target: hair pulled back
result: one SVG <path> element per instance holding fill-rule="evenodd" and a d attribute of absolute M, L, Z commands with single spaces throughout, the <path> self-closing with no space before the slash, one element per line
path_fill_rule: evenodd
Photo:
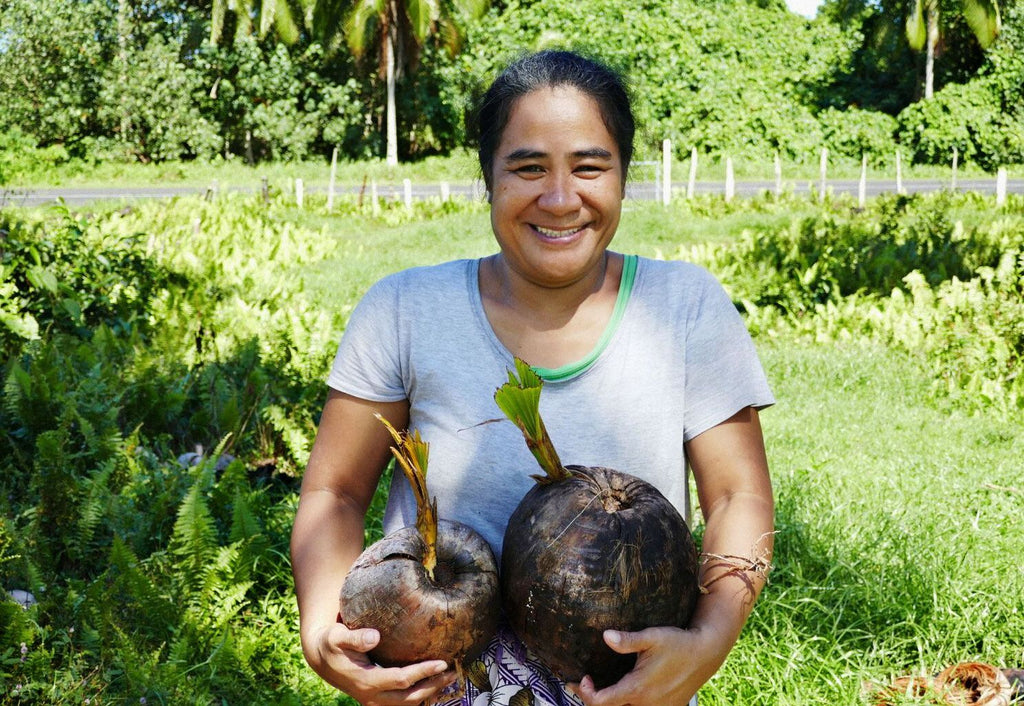
<path fill-rule="evenodd" d="M 627 88 L 624 79 L 615 71 L 599 61 L 568 51 L 546 50 L 524 56 L 511 63 L 494 81 L 483 96 L 476 113 L 479 134 L 478 157 L 486 186 L 490 190 L 495 153 L 516 101 L 523 96 L 538 89 L 561 86 L 569 86 L 592 98 L 598 106 L 604 124 L 618 147 L 624 179 L 632 157 L 635 123 Z"/>

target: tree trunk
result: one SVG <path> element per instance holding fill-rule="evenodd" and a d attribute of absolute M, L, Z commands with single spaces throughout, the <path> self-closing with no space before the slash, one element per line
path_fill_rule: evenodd
<path fill-rule="evenodd" d="M 386 162 L 388 166 L 396 166 L 398 161 L 396 103 L 395 92 L 395 63 L 393 34 L 390 30 L 386 35 L 386 41 L 385 52 L 387 97 L 386 120 L 386 138 L 387 142 L 386 151 Z"/>
<path fill-rule="evenodd" d="M 117 18 L 119 80 L 122 87 L 126 86 L 127 80 L 128 58 L 127 54 L 128 30 L 128 13 L 127 0 L 119 0 Z M 120 138 L 127 145 L 130 126 L 130 118 L 123 94 L 120 100 Z"/>
<path fill-rule="evenodd" d="M 927 26 L 925 78 L 925 99 L 931 99 L 934 93 L 934 65 L 936 50 L 939 40 L 939 10 L 936 6 L 934 9 L 926 10 Z"/>

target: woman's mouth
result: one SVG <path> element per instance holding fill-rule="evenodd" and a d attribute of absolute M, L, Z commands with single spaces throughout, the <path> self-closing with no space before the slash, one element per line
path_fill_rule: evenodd
<path fill-rule="evenodd" d="M 558 229 L 546 228 L 531 224 L 533 229 L 537 232 L 544 238 L 550 240 L 564 240 L 571 239 L 585 229 L 586 225 L 565 229 Z"/>

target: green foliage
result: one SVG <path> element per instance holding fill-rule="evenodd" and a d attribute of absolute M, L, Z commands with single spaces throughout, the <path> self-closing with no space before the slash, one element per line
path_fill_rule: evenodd
<path fill-rule="evenodd" d="M 44 171 L 68 160 L 68 152 L 60 145 L 51 145 L 45 148 L 39 148 L 35 138 L 25 133 L 19 127 L 13 126 L 0 133 L 0 187 L 9 184 L 14 184 L 38 171 Z"/>
<path fill-rule="evenodd" d="M 371 282 L 395 268 L 490 252 L 485 205 L 477 201 L 426 201 L 413 205 L 345 196 L 329 215 L 319 194 L 299 213 L 288 196 L 272 189 L 268 199 L 242 195 L 148 203 L 84 217 L 61 210 L 4 216 L 9 263 L 23 273 L 32 267 L 31 246 L 75 286 L 95 317 L 87 327 L 62 318 L 42 276 L 22 279 L 0 302 L 41 322 L 34 339 L 8 337 L 0 421 L 0 579 L 4 587 L 31 590 L 40 603 L 27 609 L 0 599 L 0 690 L 11 703 L 66 703 L 68 699 L 123 703 L 336 703 L 338 697 L 302 661 L 286 546 L 296 506 L 296 473 L 309 449 L 327 367 L 348 310 Z M 617 243 L 625 251 L 666 250 L 710 265 L 738 301 L 759 341 L 780 405 L 763 417 L 777 483 L 779 541 L 771 583 L 729 662 L 702 692 L 702 702 L 717 703 L 861 703 L 860 682 L 901 671 L 932 670 L 965 655 L 1004 660 L 1019 659 L 1019 573 L 1014 562 L 1019 541 L 1020 442 L 1024 203 L 1015 197 L 997 211 L 990 197 L 962 194 L 881 198 L 861 210 L 848 200 L 817 201 L 787 193 L 726 202 L 720 195 L 675 201 L 668 209 L 628 207 Z M 119 278 L 144 292 L 119 309 L 98 296 Z M 378 538 L 389 473 L 375 493 L 366 529 L 367 540 Z M 895 587 L 884 592 L 865 575 Z"/>
<path fill-rule="evenodd" d="M 684 255 L 706 263 L 728 282 L 752 329 L 763 333 L 791 330 L 816 340 L 867 338 L 898 347 L 921 357 L 933 372 L 937 393 L 965 409 L 1014 415 L 1024 408 L 1024 382 L 1018 374 L 1024 362 L 1024 320 L 1022 314 L 1024 219 L 1019 199 L 1010 202 L 1001 218 L 967 226 L 960 213 L 988 206 L 976 195 L 937 194 L 879 198 L 863 213 L 840 202 L 781 231 L 747 232 L 728 248 L 700 246 L 684 250 Z"/>
<path fill-rule="evenodd" d="M 286 556 L 294 505 L 295 469 L 305 461 L 322 397 L 319 382 L 335 347 L 339 326 L 328 313 L 318 313 L 291 278 L 295 269 L 315 265 L 328 253 L 323 235 L 283 221 L 280 203 L 242 197 L 215 203 L 193 199 L 83 217 L 59 209 L 22 217 L 4 211 L 4 263 L 18 286 L 5 290 L 4 309 L 39 322 L 32 338 L 5 329 L 3 405 L 0 410 L 0 493 L 4 509 L 0 532 L 0 572 L 4 585 L 31 590 L 41 602 L 24 611 L 0 600 L 0 669 L 5 691 L 36 703 L 56 703 L 68 696 L 116 701 L 300 703 L 327 689 L 308 673 L 294 638 L 295 611 Z M 180 453 L 198 445 L 211 448 L 195 458 Z M 77 309 L 60 303 L 74 295 Z"/>
<path fill-rule="evenodd" d="M 201 113 L 197 98 L 204 93 L 203 76 L 194 68 L 179 60 L 179 49 L 157 33 L 142 47 L 128 49 L 107 67 L 99 97 L 98 118 L 104 123 L 110 154 L 123 160 L 162 161 L 193 158 L 210 159 L 221 153 L 223 141 L 216 125 Z"/>
<path fill-rule="evenodd" d="M 892 158 L 893 140 L 897 125 L 896 120 L 885 113 L 851 108 L 844 110 L 828 109 L 818 114 L 818 119 L 821 124 L 824 144 L 833 153 L 847 158 L 858 159 L 866 155 L 872 165 L 879 166 L 890 163 Z"/>
<path fill-rule="evenodd" d="M 4 106 L 0 134 L 12 128 L 19 128 L 42 146 L 61 145 L 73 156 L 83 156 L 89 149 L 92 138 L 100 132 L 94 109 L 99 95 L 101 70 L 111 57 L 111 45 L 105 33 L 96 31 L 98 27 L 110 27 L 114 21 L 109 4 L 96 2 L 54 4 L 41 0 L 18 0 L 0 4 L 0 95 Z"/>
<path fill-rule="evenodd" d="M 960 159 L 975 162 L 990 171 L 1010 163 L 1024 162 L 1024 129 L 1020 114 L 1006 113 L 997 97 L 993 81 L 982 78 L 965 85 L 951 84 L 936 93 L 932 99 L 915 103 L 900 113 L 900 142 L 908 148 L 914 161 L 929 164 L 949 164 L 955 147 L 958 151 Z"/>
<path fill-rule="evenodd" d="M 470 45 L 478 75 L 485 79 L 518 52 L 552 46 L 595 51 L 608 62 L 627 71 L 635 97 L 638 118 L 646 136 L 639 154 L 650 154 L 663 138 L 671 138 L 680 158 L 685 158 L 694 144 L 704 153 L 767 158 L 779 149 L 787 158 L 807 159 L 820 146 L 820 130 L 804 94 L 811 87 L 828 79 L 851 49 L 834 26 L 814 27 L 778 6 L 761 7 L 737 0 L 716 2 L 712 13 L 706 5 L 665 1 L 632 5 L 606 0 L 583 3 L 541 2 L 517 5 L 482 24 L 472 36 Z M 567 33 L 565 27 L 588 27 L 585 35 Z"/>
<path fill-rule="evenodd" d="M 147 325 L 146 317 L 155 293 L 167 284 L 170 275 L 141 254 L 136 234 L 113 236 L 96 227 L 85 218 L 73 216 L 66 208 L 56 208 L 56 219 L 23 221 L 8 211 L 0 211 L 0 231 L 4 236 L 0 249 L 0 269 L 4 274 L 4 302 L 0 309 L 0 357 L 9 358 L 21 340 L 36 338 L 41 328 L 88 337 L 93 329 L 102 325 L 120 331 Z"/>

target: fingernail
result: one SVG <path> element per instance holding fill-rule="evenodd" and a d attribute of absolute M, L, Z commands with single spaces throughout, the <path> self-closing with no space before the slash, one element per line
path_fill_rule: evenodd
<path fill-rule="evenodd" d="M 622 640 L 621 635 L 618 631 L 608 630 L 603 634 L 607 643 L 614 645 L 620 644 Z"/>
<path fill-rule="evenodd" d="M 370 646 L 376 644 L 379 639 L 379 636 L 376 630 L 366 630 L 362 636 L 362 641 L 365 646 Z"/>

